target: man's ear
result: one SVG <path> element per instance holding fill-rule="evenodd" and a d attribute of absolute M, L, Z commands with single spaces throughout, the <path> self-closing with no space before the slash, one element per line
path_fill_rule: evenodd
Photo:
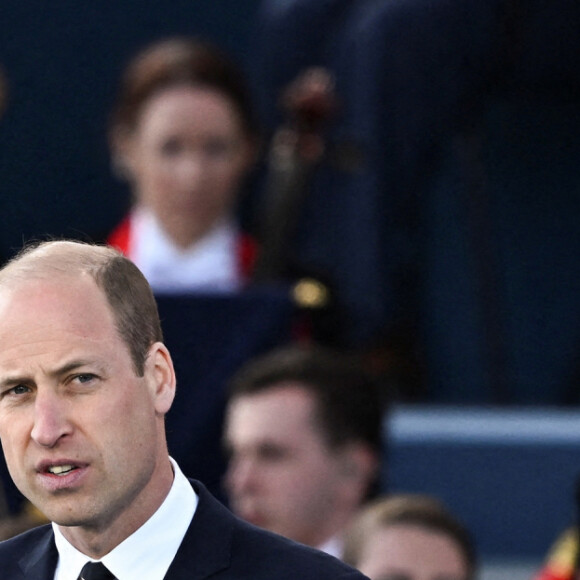
<path fill-rule="evenodd" d="M 359 494 L 361 498 L 365 496 L 368 489 L 371 483 L 377 475 L 379 467 L 379 459 L 376 452 L 363 442 L 348 443 L 343 450 L 342 464 L 341 466 L 344 477 L 356 494 Z"/>
<path fill-rule="evenodd" d="M 145 370 L 149 387 L 154 401 L 156 412 L 161 415 L 165 415 L 169 410 L 175 397 L 176 379 L 174 368 L 171 356 L 168 350 L 164 344 L 160 342 L 156 342 L 150 348 L 148 356 L 145 363 Z"/>

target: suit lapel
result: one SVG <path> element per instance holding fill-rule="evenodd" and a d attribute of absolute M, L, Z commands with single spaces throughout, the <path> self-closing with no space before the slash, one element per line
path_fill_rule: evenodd
<path fill-rule="evenodd" d="M 27 580 L 53 580 L 58 558 L 58 554 L 51 525 L 47 525 L 40 529 L 41 536 L 35 541 L 30 543 L 31 549 L 20 558 L 19 564 L 23 572 L 23 578 Z"/>
<path fill-rule="evenodd" d="M 192 481 L 192 485 L 199 497 L 199 502 L 192 521 L 179 549 L 165 577 L 166 580 L 200 580 L 230 566 L 232 535 L 235 520 L 230 512 L 214 498 L 200 482 Z"/>
<path fill-rule="evenodd" d="M 199 497 L 199 502 L 193 519 L 172 563 L 165 577 L 166 580 L 202 580 L 230 566 L 232 537 L 235 520 L 231 513 L 211 495 L 200 482 L 192 481 L 192 485 Z M 58 559 L 58 555 L 51 526 L 49 525 L 38 530 L 38 541 L 30 541 L 31 548 L 19 560 L 23 580 L 53 580 Z"/>

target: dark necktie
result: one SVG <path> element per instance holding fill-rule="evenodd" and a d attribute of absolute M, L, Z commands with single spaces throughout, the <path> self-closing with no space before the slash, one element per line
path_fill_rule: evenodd
<path fill-rule="evenodd" d="M 79 580 L 116 580 L 115 576 L 100 562 L 92 563 L 94 562 L 88 562 L 83 568 L 80 573 Z"/>

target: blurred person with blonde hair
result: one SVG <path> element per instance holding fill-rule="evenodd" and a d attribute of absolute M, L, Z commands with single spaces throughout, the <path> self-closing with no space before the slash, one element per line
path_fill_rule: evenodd
<path fill-rule="evenodd" d="M 345 562 L 357 568 L 372 580 L 474 580 L 476 576 L 476 559 L 475 550 L 469 532 L 447 509 L 438 499 L 427 495 L 401 494 L 377 499 L 362 509 L 346 535 L 343 558 Z"/>

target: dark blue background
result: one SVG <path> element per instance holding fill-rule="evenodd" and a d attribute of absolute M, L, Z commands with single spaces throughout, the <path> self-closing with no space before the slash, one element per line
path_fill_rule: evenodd
<path fill-rule="evenodd" d="M 0 126 L 0 258 L 4 258 L 29 239 L 47 234 L 59 236 L 101 238 L 117 223 L 127 206 L 128 194 L 126 187 L 111 176 L 107 143 L 107 118 L 114 99 L 121 70 L 132 55 L 149 42 L 174 34 L 200 34 L 221 44 L 242 64 L 247 60 L 247 37 L 258 0 L 173 0 L 169 3 L 155 0 L 135 0 L 48 4 L 39 0 L 7 0 L 0 9 L 0 60 L 10 83 L 9 106 Z"/>

